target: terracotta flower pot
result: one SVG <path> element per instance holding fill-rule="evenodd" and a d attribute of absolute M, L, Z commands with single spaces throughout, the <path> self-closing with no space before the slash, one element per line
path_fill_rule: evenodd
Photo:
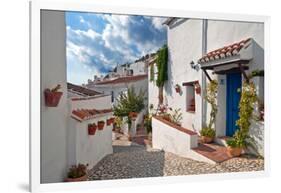
<path fill-rule="evenodd" d="M 211 137 L 205 136 L 201 136 L 202 143 L 209 143 L 213 142 L 213 138 Z"/>
<path fill-rule="evenodd" d="M 49 107 L 57 107 L 61 97 L 63 93 L 61 92 L 53 92 L 49 90 L 51 89 L 47 89 L 44 91 L 45 101 L 45 105 Z"/>
<path fill-rule="evenodd" d="M 105 123 L 104 121 L 99 121 L 98 124 L 98 130 L 103 130 Z"/>
<path fill-rule="evenodd" d="M 83 181 L 87 181 L 88 177 L 86 173 L 85 175 L 78 178 L 67 178 L 66 177 L 65 182 L 76 182 Z"/>
<path fill-rule="evenodd" d="M 130 111 L 129 116 L 132 120 L 136 120 L 136 119 L 138 115 L 139 114 L 135 112 L 131 112 Z"/>
<path fill-rule="evenodd" d="M 112 124 L 112 120 L 111 119 L 107 119 L 106 121 L 107 125 L 108 126 Z"/>
<path fill-rule="evenodd" d="M 88 125 L 88 134 L 91 135 L 95 135 L 97 128 L 97 126 L 95 125 Z"/>
<path fill-rule="evenodd" d="M 227 147 L 228 152 L 229 156 L 234 157 L 239 157 L 241 155 L 242 149 L 243 148 L 239 148 Z"/>
<path fill-rule="evenodd" d="M 177 93 L 180 93 L 180 89 L 181 88 L 177 87 L 175 89 Z"/>

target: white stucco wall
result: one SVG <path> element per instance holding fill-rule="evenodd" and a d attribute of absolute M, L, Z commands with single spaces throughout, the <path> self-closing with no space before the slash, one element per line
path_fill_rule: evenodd
<path fill-rule="evenodd" d="M 66 73 L 66 48 L 65 37 L 66 33 L 64 12 L 58 11 L 52 11 L 42 10 L 41 13 L 41 94 L 42 92 L 41 99 L 41 183 L 50 183 L 61 182 L 63 181 L 67 171 L 66 164 L 67 160 L 66 149 L 66 139 L 67 117 L 67 96 Z M 44 99 L 44 89 L 56 87 L 57 83 L 61 85 L 63 94 L 58 106 L 59 107 L 46 107 Z"/>
<path fill-rule="evenodd" d="M 112 124 L 109 126 L 106 125 L 106 119 L 112 117 L 112 114 L 108 114 L 103 116 L 93 119 L 81 122 L 79 122 L 71 118 L 70 117 L 69 124 L 70 122 L 68 137 L 69 135 L 68 142 L 69 146 L 68 153 L 68 166 L 70 167 L 71 165 L 80 163 L 85 164 L 89 164 L 89 170 L 100 161 L 105 156 L 109 154 L 113 153 L 112 144 Z M 97 130 L 95 135 L 88 135 L 88 123 L 96 123 L 101 120 L 105 120 L 105 125 L 103 130 Z"/>
<path fill-rule="evenodd" d="M 72 110 L 79 109 L 111 109 L 111 96 L 107 95 L 99 95 L 101 96 L 90 97 L 90 99 L 82 100 L 74 100 L 68 99 L 69 107 L 68 125 L 67 134 L 67 147 L 68 167 L 74 164 L 82 163 L 83 164 L 89 164 L 89 168 L 91 168 L 101 160 L 104 156 L 112 153 L 112 124 L 109 126 L 106 125 L 106 120 L 112 117 L 114 113 L 110 113 L 98 115 L 95 118 L 81 122 L 71 118 L 71 114 Z M 88 135 L 88 123 L 96 123 L 101 120 L 105 121 L 105 128 L 101 131 L 97 130 L 95 135 Z"/>
<path fill-rule="evenodd" d="M 137 75 L 146 74 L 147 72 L 147 70 L 145 66 L 145 62 L 144 61 L 141 61 L 137 62 L 130 64 L 130 69 L 134 70 L 133 71 L 133 75 Z"/>
<path fill-rule="evenodd" d="M 173 109 L 180 108 L 183 115 L 182 126 L 191 130 L 195 131 L 199 131 L 201 128 L 201 114 L 202 116 L 201 107 L 202 99 L 201 95 L 195 94 L 196 109 L 194 113 L 186 111 L 187 107 L 186 87 L 181 84 L 185 82 L 190 82 L 198 80 L 201 86 L 201 72 L 195 70 L 191 68 L 190 63 L 192 61 L 196 62 L 198 58 L 202 56 L 202 20 L 196 19 L 183 19 L 171 25 L 168 29 L 168 46 L 169 56 L 168 73 L 169 75 L 168 80 L 165 84 L 164 97 L 164 103 L 167 103 L 169 107 L 172 107 Z M 174 86 L 177 84 L 181 85 L 182 94 L 176 93 Z M 158 96 L 158 89 L 152 89 L 156 91 L 154 95 Z"/>
<path fill-rule="evenodd" d="M 188 157 L 190 149 L 196 147 L 197 147 L 198 137 L 197 135 L 190 135 L 172 127 L 158 120 L 153 117 L 152 120 L 152 128 L 153 126 L 152 135 L 152 142 L 153 148 L 160 149 L 173 153 L 180 156 Z"/>

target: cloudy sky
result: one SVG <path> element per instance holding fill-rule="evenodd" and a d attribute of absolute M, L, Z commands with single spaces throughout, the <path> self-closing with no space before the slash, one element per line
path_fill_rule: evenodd
<path fill-rule="evenodd" d="M 115 15 L 109 14 L 98 14 L 74 12 L 67 12 L 66 15 L 67 37 L 67 78 L 69 82 L 79 84 L 86 83 L 89 78 L 92 79 L 95 74 L 99 75 L 104 74 L 116 66 L 116 64 L 121 64 L 133 61 L 148 53 L 154 52 L 167 42 L 166 28 L 161 24 L 165 18 L 140 16 Z"/>

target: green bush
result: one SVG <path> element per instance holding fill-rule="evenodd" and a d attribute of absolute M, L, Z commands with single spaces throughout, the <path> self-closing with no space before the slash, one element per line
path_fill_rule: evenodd
<path fill-rule="evenodd" d="M 232 138 L 226 141 L 226 142 L 229 147 L 236 148 L 244 148 L 250 146 L 254 148 L 255 150 L 255 145 L 253 139 L 247 134 L 241 130 L 239 130 L 241 129 L 237 130 Z"/>
<path fill-rule="evenodd" d="M 215 137 L 215 130 L 211 128 L 205 127 L 206 128 L 202 128 L 200 132 L 201 136 L 203 136 L 213 138 Z"/>
<path fill-rule="evenodd" d="M 139 113 L 145 106 L 144 101 L 145 99 L 144 92 L 140 91 L 138 95 L 135 92 L 134 87 L 130 87 L 132 88 L 129 88 L 127 94 L 121 94 L 119 98 L 118 100 L 117 98 L 117 106 L 116 104 L 113 108 L 114 115 L 117 116 L 123 117 L 126 116 L 128 117 L 130 112 L 135 112 Z"/>
<path fill-rule="evenodd" d="M 146 129 L 147 133 L 153 132 L 152 131 L 152 116 L 150 115 L 146 115 L 144 122 L 144 126 Z"/>

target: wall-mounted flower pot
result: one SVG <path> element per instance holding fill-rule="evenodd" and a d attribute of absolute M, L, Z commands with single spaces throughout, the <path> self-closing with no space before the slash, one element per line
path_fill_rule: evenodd
<path fill-rule="evenodd" d="M 104 121 L 98 121 L 98 130 L 103 130 L 105 123 Z"/>
<path fill-rule="evenodd" d="M 180 93 L 181 90 L 179 86 L 176 86 L 175 89 L 177 93 Z"/>
<path fill-rule="evenodd" d="M 91 135 L 95 135 L 97 128 L 96 124 L 89 124 L 88 127 L 88 134 Z"/>
<path fill-rule="evenodd" d="M 107 126 L 110 126 L 112 123 L 112 119 L 108 119 L 106 120 Z"/>
<path fill-rule="evenodd" d="M 49 90 L 51 89 L 47 89 L 44 91 L 45 101 L 45 105 L 49 107 L 57 107 L 59 103 L 61 97 L 63 93 L 61 92 L 57 92 L 56 90 L 56 92 Z"/>

